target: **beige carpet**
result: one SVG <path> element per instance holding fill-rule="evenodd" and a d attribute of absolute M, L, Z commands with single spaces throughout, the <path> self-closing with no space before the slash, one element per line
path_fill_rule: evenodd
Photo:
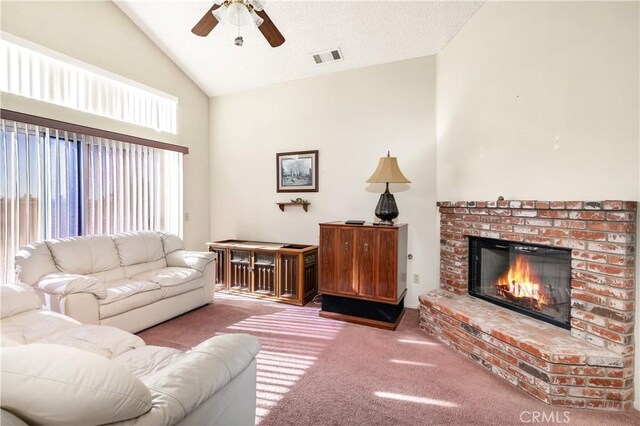
<path fill-rule="evenodd" d="M 214 304 L 196 310 L 139 333 L 148 344 L 187 349 L 216 334 L 235 333 L 250 333 L 260 338 L 262 349 L 258 357 L 257 398 L 257 422 L 261 425 L 412 425 L 446 424 L 451 425 L 481 424 L 490 425 L 543 424 L 593 425 L 640 424 L 640 412 L 618 413 L 560 409 L 546 405 L 488 372 L 427 335 L 418 328 L 418 310 L 409 309 L 397 331 L 393 332 L 329 320 L 318 316 L 319 306 L 314 304 L 298 307 L 217 293 Z"/>

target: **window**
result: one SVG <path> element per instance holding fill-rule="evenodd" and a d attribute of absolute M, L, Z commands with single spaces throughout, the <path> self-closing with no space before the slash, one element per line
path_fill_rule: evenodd
<path fill-rule="evenodd" d="M 180 152 L 15 121 L 0 119 L 0 234 L 0 262 L 4 283 L 14 279 L 14 256 L 19 247 L 33 241 L 79 235 L 104 234 L 141 230 L 162 230 L 182 235 L 182 178 L 183 156 Z"/>
<path fill-rule="evenodd" d="M 175 134 L 177 127 L 177 109 L 178 99 L 173 96 L 54 51 L 2 31 L 0 43 L 0 91 L 38 100 L 97 115 L 161 131 Z"/>

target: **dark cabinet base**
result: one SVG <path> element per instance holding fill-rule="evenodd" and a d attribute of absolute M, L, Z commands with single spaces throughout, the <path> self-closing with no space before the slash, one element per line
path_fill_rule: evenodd
<path fill-rule="evenodd" d="M 395 330 L 403 317 L 404 311 L 404 297 L 396 304 L 383 303 L 352 298 L 323 294 L 322 297 L 322 309 L 320 313 L 322 317 L 334 319 L 391 330 Z"/>

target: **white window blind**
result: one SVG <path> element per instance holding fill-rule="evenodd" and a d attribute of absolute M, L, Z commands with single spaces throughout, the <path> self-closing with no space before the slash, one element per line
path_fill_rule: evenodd
<path fill-rule="evenodd" d="M 30 98 L 161 131 L 176 133 L 177 98 L 170 95 L 101 69 L 3 32 L 0 42 L 0 91 Z"/>
<path fill-rule="evenodd" d="M 2 119 L 0 123 L 1 143 L 0 148 L 0 264 L 2 271 L 0 278 L 6 282 L 14 279 L 14 256 L 19 247 L 33 241 L 79 235 L 105 234 L 141 230 L 163 230 L 182 236 L 182 198 L 183 154 L 179 152 L 75 133 Z"/>

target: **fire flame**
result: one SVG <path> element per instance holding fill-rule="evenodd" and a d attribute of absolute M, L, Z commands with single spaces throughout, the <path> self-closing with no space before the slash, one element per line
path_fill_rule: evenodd
<path fill-rule="evenodd" d="M 536 309 L 540 310 L 548 304 L 548 299 L 543 289 L 540 278 L 537 277 L 531 266 L 523 255 L 516 255 L 515 260 L 511 265 L 508 271 L 498 279 L 498 290 L 501 295 L 508 299 L 516 298 L 521 299 L 527 299 Z"/>

